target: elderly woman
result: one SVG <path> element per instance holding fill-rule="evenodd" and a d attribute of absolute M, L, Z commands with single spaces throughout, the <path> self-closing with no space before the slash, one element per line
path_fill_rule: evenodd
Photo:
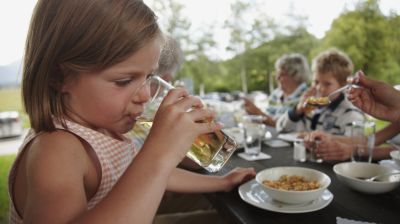
<path fill-rule="evenodd" d="M 296 53 L 284 55 L 276 61 L 275 65 L 276 75 L 276 79 L 279 87 L 272 91 L 269 97 L 269 105 L 265 112 L 261 111 L 250 99 L 244 97 L 245 107 L 248 114 L 261 115 L 265 117 L 264 124 L 275 127 L 276 120 L 289 109 L 297 104 L 302 94 L 307 88 L 307 82 L 310 76 L 310 72 L 308 63 L 306 59 L 303 55 Z"/>

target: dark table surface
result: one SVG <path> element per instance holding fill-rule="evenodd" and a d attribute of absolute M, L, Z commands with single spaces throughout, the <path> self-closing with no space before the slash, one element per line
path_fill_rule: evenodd
<path fill-rule="evenodd" d="M 362 221 L 381 223 L 400 223 L 400 187 L 388 193 L 373 195 L 361 193 L 350 189 L 338 180 L 333 170 L 334 163 L 325 162 L 321 163 L 306 162 L 302 163 L 293 160 L 293 147 L 277 148 L 271 148 L 263 146 L 262 151 L 271 155 L 272 159 L 253 161 L 247 161 L 237 156 L 237 153 L 243 151 L 239 149 L 217 175 L 222 175 L 228 172 L 235 167 L 254 167 L 257 172 L 267 168 L 281 166 L 294 166 L 305 167 L 315 169 L 325 173 L 331 178 L 331 183 L 328 188 L 334 196 L 332 202 L 326 207 L 320 210 L 312 212 L 297 214 L 290 214 L 274 212 L 255 207 L 247 203 L 240 198 L 237 188 L 228 193 L 214 193 L 206 195 L 221 215 L 230 223 L 240 223 L 244 224 L 261 223 L 323 223 L 325 224 L 336 223 L 336 218 L 338 217 Z"/>

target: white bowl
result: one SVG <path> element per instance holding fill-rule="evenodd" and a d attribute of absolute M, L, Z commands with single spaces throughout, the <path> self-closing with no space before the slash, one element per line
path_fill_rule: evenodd
<path fill-rule="evenodd" d="M 333 169 L 337 176 L 340 181 L 341 181 L 351 188 L 358 191 L 365 193 L 372 194 L 376 194 L 388 192 L 394 189 L 400 185 L 400 178 L 386 178 L 386 180 L 380 181 L 367 181 L 362 179 L 364 179 L 379 175 L 394 172 L 398 170 L 391 168 L 372 163 L 360 162 L 346 162 L 334 165 Z"/>
<path fill-rule="evenodd" d="M 305 203 L 316 199 L 320 197 L 331 182 L 330 178 L 325 174 L 319 171 L 313 169 L 298 167 L 276 167 L 272 168 L 266 169 L 257 173 L 256 180 L 259 184 L 263 186 L 267 194 L 272 198 L 278 201 L 290 204 L 294 204 Z M 307 181 L 316 181 L 321 184 L 320 188 L 312 190 L 301 191 L 283 190 L 270 187 L 262 184 L 263 181 L 268 180 L 274 181 L 278 180 L 283 175 L 293 176 L 291 175 L 302 176 Z"/>
<path fill-rule="evenodd" d="M 390 152 L 390 155 L 393 161 L 395 161 L 395 162 L 399 167 L 400 165 L 400 151 L 398 150 L 394 150 Z"/>

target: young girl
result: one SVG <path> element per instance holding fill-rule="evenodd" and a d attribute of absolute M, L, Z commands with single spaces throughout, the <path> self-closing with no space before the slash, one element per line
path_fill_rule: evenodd
<path fill-rule="evenodd" d="M 177 89 L 170 92 L 163 102 L 155 118 L 153 127 L 141 151 L 137 154 L 132 144 L 123 134 L 129 131 L 143 110 L 143 105 L 149 98 L 149 87 L 145 85 L 146 77 L 156 69 L 163 39 L 154 14 L 141 0 L 39 0 L 35 9 L 27 41 L 23 77 L 23 101 L 31 122 L 31 129 L 22 145 L 9 177 L 9 186 L 11 201 L 11 223 L 31 222 L 36 223 L 151 223 L 164 191 L 195 192 L 227 191 L 255 174 L 254 169 L 237 169 L 222 177 L 200 175 L 174 168 L 182 159 L 196 136 L 219 129 L 220 125 L 197 122 L 214 116 L 212 112 L 203 108 L 199 99 L 191 96 L 183 89 Z M 188 108 L 197 108 L 187 113 Z"/>

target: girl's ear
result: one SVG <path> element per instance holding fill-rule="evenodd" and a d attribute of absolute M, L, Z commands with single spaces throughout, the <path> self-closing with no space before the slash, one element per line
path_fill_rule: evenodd
<path fill-rule="evenodd" d="M 52 74 L 51 80 L 50 84 L 53 89 L 57 91 L 62 93 L 66 93 L 69 91 L 71 84 L 71 80 L 72 79 L 65 75 L 65 73 L 63 69 L 62 70 L 60 65 L 57 65 Z"/>
<path fill-rule="evenodd" d="M 64 76 L 63 79 L 62 83 L 60 83 L 60 88 L 57 89 L 62 93 L 69 93 L 71 89 L 71 87 L 75 85 L 77 80 L 77 77 L 74 75 L 67 75 L 69 76 Z"/>

